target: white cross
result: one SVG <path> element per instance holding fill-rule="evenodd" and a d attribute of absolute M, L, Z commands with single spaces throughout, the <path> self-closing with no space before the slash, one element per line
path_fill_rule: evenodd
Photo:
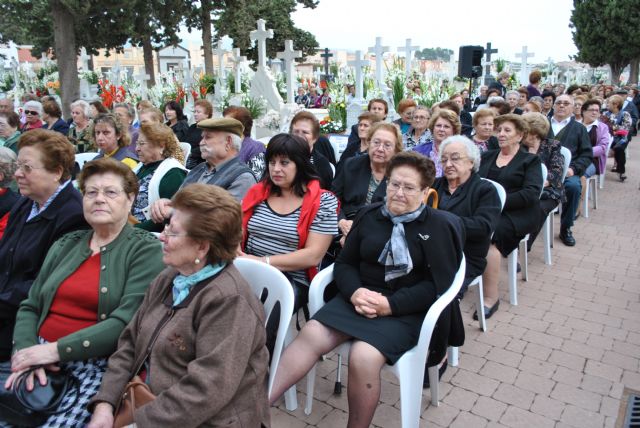
<path fill-rule="evenodd" d="M 120 82 L 120 76 L 121 68 L 118 60 L 117 59 L 114 65 L 111 70 L 112 74 L 112 80 L 114 85 L 119 86 Z"/>
<path fill-rule="evenodd" d="M 351 61 L 348 61 L 347 65 L 355 67 L 356 99 L 363 99 L 363 77 L 362 68 L 369 65 L 370 61 L 362 59 L 362 51 L 356 49 L 355 56 L 355 60 Z"/>
<path fill-rule="evenodd" d="M 527 68 L 528 58 L 534 57 L 535 53 L 529 53 L 527 45 L 522 47 L 522 52 L 515 54 L 516 58 L 521 58 L 521 63 L 520 82 L 528 82 L 528 75 Z"/>
<path fill-rule="evenodd" d="M 41 61 L 43 66 L 47 63 L 48 59 L 48 58 L 45 52 L 42 52 L 41 55 Z"/>
<path fill-rule="evenodd" d="M 256 41 L 256 43 L 258 54 L 258 66 L 262 68 L 266 68 L 266 40 L 274 37 L 274 33 L 272 29 L 266 30 L 265 25 L 266 21 L 262 19 L 257 19 L 257 30 L 250 31 L 250 38 L 252 41 Z"/>
<path fill-rule="evenodd" d="M 384 53 L 390 50 L 389 46 L 382 46 L 382 37 L 376 37 L 376 42 L 375 46 L 369 48 L 367 53 L 372 53 L 375 55 L 376 71 L 376 81 L 379 88 L 384 87 L 384 80 L 383 57 Z"/>
<path fill-rule="evenodd" d="M 141 96 L 144 100 L 148 99 L 147 96 L 147 83 L 150 79 L 150 75 L 145 72 L 144 68 L 140 68 L 140 72 L 138 75 L 134 76 L 135 79 L 141 82 Z"/>
<path fill-rule="evenodd" d="M 234 93 L 240 93 L 241 91 L 242 67 L 243 63 L 247 60 L 246 56 L 240 56 L 240 48 L 233 48 L 233 55 L 232 60 L 234 64 Z"/>
<path fill-rule="evenodd" d="M 287 103 L 294 103 L 294 83 L 295 63 L 295 59 L 302 57 L 302 52 L 293 49 L 293 40 L 285 40 L 285 47 L 283 52 L 279 52 L 275 55 L 284 61 L 286 75 L 287 91 Z"/>
<path fill-rule="evenodd" d="M 190 87 L 193 83 L 193 78 L 191 70 L 189 66 L 189 61 L 186 57 L 183 61 L 183 74 L 184 86 L 186 87 Z"/>
<path fill-rule="evenodd" d="M 411 65 L 413 56 L 412 53 L 419 50 L 419 46 L 411 46 L 411 38 L 407 38 L 406 41 L 405 46 L 398 47 L 398 51 L 404 51 L 406 55 L 405 64 L 405 69 L 408 76 L 411 72 Z"/>
<path fill-rule="evenodd" d="M 217 44 L 217 48 L 213 50 L 213 53 L 218 57 L 219 67 L 219 79 L 223 81 L 225 80 L 224 57 L 225 53 L 229 52 L 227 50 L 223 48 L 223 44 L 222 40 L 219 40 Z"/>
<path fill-rule="evenodd" d="M 82 47 L 81 49 L 81 53 L 80 58 L 82 62 L 82 66 L 84 72 L 89 71 L 89 62 L 90 56 L 87 55 L 86 47 Z"/>

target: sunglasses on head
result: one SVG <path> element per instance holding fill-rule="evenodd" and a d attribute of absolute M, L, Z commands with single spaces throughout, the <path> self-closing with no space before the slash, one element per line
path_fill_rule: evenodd
<path fill-rule="evenodd" d="M 39 112 L 37 111 L 25 110 L 25 115 L 39 115 Z"/>

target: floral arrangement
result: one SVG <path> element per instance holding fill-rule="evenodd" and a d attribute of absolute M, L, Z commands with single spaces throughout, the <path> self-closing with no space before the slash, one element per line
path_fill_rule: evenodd
<path fill-rule="evenodd" d="M 99 82 L 100 76 L 94 71 L 85 71 L 80 73 L 79 77 L 82 79 L 86 80 L 89 84 L 94 85 L 98 84 Z"/>
<path fill-rule="evenodd" d="M 333 121 L 330 116 L 326 116 L 324 119 L 319 122 L 320 126 L 320 134 L 343 133 L 346 128 L 343 122 L 337 121 Z"/>
<path fill-rule="evenodd" d="M 275 110 L 271 109 L 270 108 L 264 116 L 257 121 L 257 125 L 262 128 L 266 128 L 275 131 L 279 129 L 280 125 L 280 119 L 281 121 L 280 113 Z"/>
<path fill-rule="evenodd" d="M 206 74 L 202 73 L 200 77 L 198 84 L 199 87 L 200 97 L 203 98 L 208 94 L 214 94 L 215 92 L 216 77 L 210 74 Z"/>
<path fill-rule="evenodd" d="M 106 79 L 100 79 L 98 83 L 99 87 L 99 95 L 101 99 L 104 106 L 111 109 L 114 103 L 118 103 L 125 102 L 126 95 L 126 91 L 122 85 L 118 86 L 111 83 Z"/>
<path fill-rule="evenodd" d="M 60 96 L 61 94 L 60 87 L 60 83 L 57 79 L 56 81 L 50 81 L 46 83 L 46 88 L 47 86 L 48 90 L 53 91 L 56 95 Z"/>
<path fill-rule="evenodd" d="M 11 74 L 7 73 L 3 77 L 0 81 L 0 92 L 8 92 L 12 89 L 14 88 L 15 84 L 14 78 Z"/>
<path fill-rule="evenodd" d="M 249 110 L 253 119 L 257 119 L 264 114 L 267 105 L 266 100 L 262 97 L 255 98 L 250 96 L 246 94 L 243 94 L 241 100 L 241 105 Z"/>

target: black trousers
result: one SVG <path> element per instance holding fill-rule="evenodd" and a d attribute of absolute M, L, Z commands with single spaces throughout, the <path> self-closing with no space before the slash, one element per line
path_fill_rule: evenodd
<path fill-rule="evenodd" d="M 618 174 L 624 174 L 626 171 L 626 149 L 628 144 L 619 144 L 615 145 L 612 149 L 614 152 L 614 158 L 616 162 L 616 166 Z"/>

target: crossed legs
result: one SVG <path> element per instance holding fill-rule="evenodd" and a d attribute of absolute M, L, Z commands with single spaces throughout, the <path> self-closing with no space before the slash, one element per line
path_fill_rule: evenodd
<path fill-rule="evenodd" d="M 492 307 L 499 299 L 499 290 L 498 286 L 500 274 L 502 255 L 493 242 L 490 246 L 486 257 L 487 265 L 483 274 L 483 290 L 485 306 Z"/>

